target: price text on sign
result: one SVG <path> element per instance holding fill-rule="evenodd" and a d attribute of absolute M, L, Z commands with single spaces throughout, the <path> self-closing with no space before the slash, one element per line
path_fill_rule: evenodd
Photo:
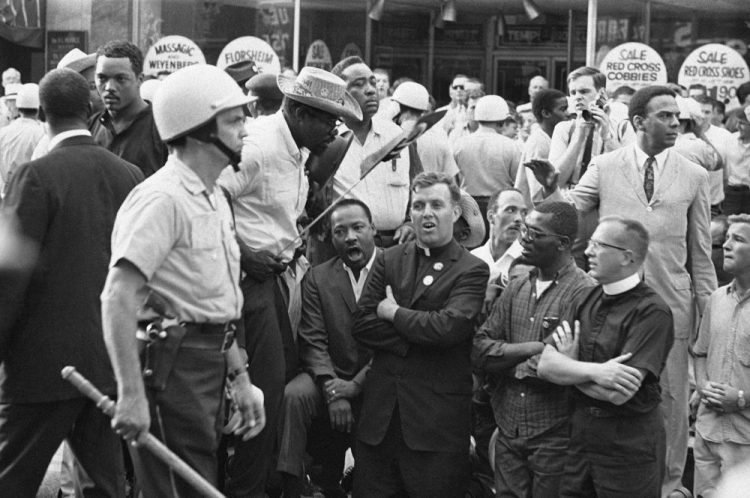
<path fill-rule="evenodd" d="M 681 68 L 678 77 L 678 83 L 687 87 L 696 84 L 704 85 L 707 89 L 710 96 L 724 102 L 736 99 L 736 90 L 739 85 L 750 80 L 750 72 L 746 63 L 740 54 L 730 47 L 722 44 L 709 44 L 698 48 L 688 55 Z"/>

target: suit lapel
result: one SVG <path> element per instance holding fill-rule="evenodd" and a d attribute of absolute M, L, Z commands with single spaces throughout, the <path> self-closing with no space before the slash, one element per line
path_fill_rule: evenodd
<path fill-rule="evenodd" d="M 450 270 L 459 256 L 461 247 L 457 242 L 452 241 L 451 244 L 443 254 L 430 265 L 424 275 L 416 274 L 416 287 L 409 304 L 411 308 L 417 300 L 423 295 L 428 288 L 437 285 L 441 277 L 450 271 Z M 424 281 L 428 276 L 432 276 L 432 282 L 426 286 Z M 435 265 L 440 262 L 443 266 L 441 270 L 436 270 Z M 414 258 L 415 263 L 418 269 L 417 258 Z"/>
<path fill-rule="evenodd" d="M 654 194 L 652 197 L 652 202 L 656 199 L 662 200 L 665 192 L 668 191 L 671 186 L 677 178 L 679 172 L 678 170 L 677 161 L 673 160 L 671 151 L 668 151 L 661 169 L 660 175 L 658 181 L 656 182 Z"/>
<path fill-rule="evenodd" d="M 623 152 L 629 155 L 624 158 L 622 166 L 619 170 L 633 189 L 640 201 L 645 205 L 649 203 L 646 197 L 643 185 L 643 178 L 641 178 L 637 163 L 637 158 L 634 150 L 632 147 Z"/>
<path fill-rule="evenodd" d="M 348 273 L 344 269 L 342 260 L 337 258 L 334 263 L 334 282 L 340 293 L 347 307 L 352 314 L 357 310 L 357 305 L 354 293 Z"/>

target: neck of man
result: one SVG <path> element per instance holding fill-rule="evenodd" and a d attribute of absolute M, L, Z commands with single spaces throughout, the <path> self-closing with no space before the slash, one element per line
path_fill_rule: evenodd
<path fill-rule="evenodd" d="M 750 289 L 750 271 L 747 271 L 742 273 L 734 275 L 735 286 L 736 290 L 739 295 L 743 295 L 747 293 Z"/>
<path fill-rule="evenodd" d="M 346 125 L 354 134 L 357 139 L 360 143 L 364 143 L 369 132 L 372 126 L 372 117 L 366 117 L 363 121 L 349 120 L 344 121 Z"/>
<path fill-rule="evenodd" d="M 173 154 L 199 177 L 209 194 L 213 193 L 216 182 L 222 171 L 229 163 L 228 159 L 218 148 L 211 144 L 198 141 L 188 136 L 186 145 L 173 148 Z"/>
<path fill-rule="evenodd" d="M 550 137 L 552 136 L 555 127 L 557 123 L 553 122 L 549 120 L 542 120 L 540 127 L 544 132 L 546 134 Z"/>
<path fill-rule="evenodd" d="M 571 257 L 570 252 L 563 252 L 560 256 L 549 263 L 538 267 L 539 271 L 539 278 L 544 281 L 553 280 L 557 274 L 565 265 L 569 263 Z"/>
<path fill-rule="evenodd" d="M 48 118 L 47 125 L 48 135 L 51 139 L 64 132 L 76 130 L 88 130 L 86 122 L 79 119 L 72 119 L 56 120 Z"/>
<path fill-rule="evenodd" d="M 490 248 L 492 257 L 494 261 L 497 261 L 508 249 L 512 244 L 512 242 L 508 242 L 499 238 L 495 238 L 493 235 L 492 242 Z"/>
<path fill-rule="evenodd" d="M 124 126 L 132 122 L 139 113 L 149 105 L 146 102 L 139 97 L 125 108 L 115 111 L 107 110 L 116 129 L 120 126 Z"/>
<path fill-rule="evenodd" d="M 643 133 L 639 133 L 637 137 L 637 143 L 641 150 L 647 154 L 648 156 L 653 157 L 657 155 L 666 149 L 665 147 L 658 147 L 651 144 L 649 139 L 647 135 Z"/>

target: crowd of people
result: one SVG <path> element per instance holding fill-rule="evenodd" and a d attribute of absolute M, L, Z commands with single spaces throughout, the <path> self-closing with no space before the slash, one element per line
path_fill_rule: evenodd
<path fill-rule="evenodd" d="M 63 496 L 202 496 L 189 479 L 150 451 L 146 433 L 162 441 L 200 476 L 229 497 L 627 497 L 731 497 L 731 478 L 750 458 L 750 82 L 737 88 L 740 106 L 729 110 L 698 85 L 687 89 L 673 83 L 607 92 L 605 75 L 589 66 L 570 72 L 565 94 L 533 76 L 526 104 L 488 94 L 478 78 L 454 76 L 448 105 L 439 108 L 424 85 L 369 66 L 358 56 L 344 58 L 329 71 L 312 67 L 260 75 L 251 60 L 221 69 L 201 63 L 144 82 L 142 52 L 130 42 L 112 41 L 91 54 L 74 49 L 37 83 L 21 83 L 17 70 L 5 70 L 0 154 L 0 489 L 9 496 L 34 496 L 53 455 L 63 443 Z M 116 404 L 109 414 L 60 376 L 71 365 Z"/>

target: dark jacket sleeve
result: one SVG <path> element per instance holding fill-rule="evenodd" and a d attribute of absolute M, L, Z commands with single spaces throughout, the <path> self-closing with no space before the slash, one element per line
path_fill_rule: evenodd
<path fill-rule="evenodd" d="M 302 286 L 302 315 L 298 330 L 300 357 L 303 367 L 307 370 L 316 378 L 323 375 L 336 377 L 328 348 L 328 334 L 325 323 L 318 286 L 315 276 L 315 272 L 311 270 L 305 275 Z"/>
<path fill-rule="evenodd" d="M 482 305 L 489 276 L 489 271 L 486 264 L 482 263 L 473 265 L 460 275 L 451 285 L 445 305 L 440 310 L 428 311 L 415 310 L 402 307 L 396 312 L 393 324 L 396 330 L 410 343 L 435 347 L 452 347 L 467 340 L 472 337 Z"/>
<path fill-rule="evenodd" d="M 377 317 L 377 307 L 380 301 L 386 297 L 385 288 L 387 284 L 385 277 L 385 252 L 380 252 L 376 257 L 371 270 L 371 275 L 359 301 L 359 308 L 354 317 L 353 338 L 363 346 L 370 349 L 390 352 L 405 357 L 409 349 L 409 344 L 397 331 L 392 323 Z"/>

